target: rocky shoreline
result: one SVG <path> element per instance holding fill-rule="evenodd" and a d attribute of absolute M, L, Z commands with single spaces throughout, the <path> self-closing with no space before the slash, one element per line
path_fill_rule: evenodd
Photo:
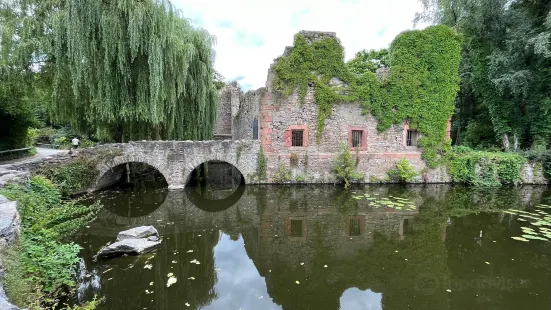
<path fill-rule="evenodd" d="M 17 209 L 17 202 L 11 201 L 0 194 L 0 251 L 4 251 L 7 247 L 12 246 L 15 241 L 16 240 L 20 230 L 21 221 Z M 3 278 L 4 272 L 3 263 L 0 259 L 0 309 L 9 310 L 19 310 L 19 308 L 9 302 L 3 288 Z"/>

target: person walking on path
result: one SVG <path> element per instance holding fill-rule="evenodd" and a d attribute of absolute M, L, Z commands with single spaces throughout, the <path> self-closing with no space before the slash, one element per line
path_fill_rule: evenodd
<path fill-rule="evenodd" d="M 79 139 L 75 136 L 72 140 L 72 144 L 74 149 L 77 149 L 79 144 Z"/>

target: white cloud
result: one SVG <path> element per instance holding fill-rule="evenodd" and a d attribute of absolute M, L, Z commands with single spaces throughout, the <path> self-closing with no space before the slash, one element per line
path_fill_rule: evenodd
<path fill-rule="evenodd" d="M 268 69 L 274 59 L 282 54 L 285 47 L 292 44 L 294 34 L 301 30 L 329 31 L 336 32 L 345 48 L 347 60 L 352 58 L 357 51 L 364 49 L 378 49 L 387 47 L 396 35 L 405 30 L 413 28 L 413 20 L 415 13 L 421 10 L 418 0 L 282 0 L 276 1 L 254 0 L 242 0 L 235 2 L 224 0 L 172 0 L 173 4 L 183 11 L 184 16 L 192 20 L 195 24 L 204 28 L 217 38 L 216 51 L 216 69 L 228 79 L 243 76 L 239 83 L 256 88 L 264 86 Z"/>

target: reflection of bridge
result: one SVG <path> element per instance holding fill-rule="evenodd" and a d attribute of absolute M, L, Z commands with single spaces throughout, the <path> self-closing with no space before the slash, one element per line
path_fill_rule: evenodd
<path fill-rule="evenodd" d="M 148 141 L 106 145 L 105 149 L 119 149 L 122 154 L 99 165 L 99 177 L 96 183 L 95 189 L 104 188 L 118 181 L 124 169 L 126 163 L 137 162 L 147 164 L 157 169 L 164 177 L 170 189 L 177 189 L 184 188 L 190 178 L 191 172 L 197 167 L 203 163 L 211 161 L 219 161 L 226 162 L 236 167 L 243 176 L 246 183 L 254 182 L 252 178 L 256 171 L 257 156 L 260 146 L 260 142 L 256 140 L 249 140 L 237 141 L 224 140 L 220 141 Z"/>
<path fill-rule="evenodd" d="M 157 255 L 156 262 L 162 266 L 170 266 L 170 260 L 177 259 L 171 252 L 182 247 L 181 240 L 187 240 L 184 249 L 201 247 L 201 268 L 207 268 L 204 275 L 194 274 L 195 278 L 216 276 L 213 250 L 220 238 L 209 238 L 209 244 L 195 245 L 190 244 L 194 238 L 184 237 L 195 232 L 208 236 L 219 230 L 231 236 L 243 236 L 246 252 L 261 276 L 265 277 L 268 292 L 275 302 L 285 309 L 338 309 L 339 298 L 346 289 L 351 287 L 370 288 L 375 291 L 386 293 L 384 283 L 365 272 L 364 278 L 358 276 L 358 268 L 369 269 L 375 266 L 356 266 L 357 261 L 375 255 L 371 250 L 380 236 L 393 242 L 407 241 L 415 225 L 417 211 L 404 211 L 373 209 L 368 206 L 366 200 L 358 201 L 350 198 L 350 194 L 333 187 L 305 189 L 293 188 L 248 187 L 234 207 L 215 213 L 197 208 L 184 191 L 167 191 L 165 200 L 156 211 L 145 216 L 134 218 L 126 218 L 112 214 L 105 210 L 101 212 L 97 221 L 93 223 L 90 231 L 104 236 L 104 240 L 110 240 L 122 229 L 132 226 L 153 224 L 162 236 L 171 236 L 158 251 L 167 257 Z M 193 296 L 176 286 L 163 297 L 197 301 L 193 304 L 210 304 L 200 296 L 211 300 L 213 287 L 205 287 Z M 300 287 L 300 291 L 288 290 L 288 284 L 296 281 L 308 278 L 311 284 Z M 374 259 L 385 265 L 384 255 L 389 254 L 382 250 Z M 159 281 L 159 287 L 151 288 L 158 292 L 165 292 L 163 281 Z M 177 278 L 184 279 L 189 275 L 188 269 Z M 380 195 L 388 195 L 386 188 L 379 188 Z M 324 264 L 332 267 L 320 274 Z M 167 304 L 160 301 L 156 308 L 161 309 Z M 423 198 L 417 198 L 415 204 L 422 204 Z M 165 273 L 168 267 L 156 268 Z M 409 260 L 415 260 L 414 256 L 409 256 Z M 314 294 L 319 301 L 313 300 Z M 417 194 L 410 193 L 409 198 Z"/>
<path fill-rule="evenodd" d="M 371 209 L 365 200 L 356 200 L 347 192 L 331 186 L 302 187 L 280 187 L 256 186 L 247 188 L 234 207 L 214 213 L 197 208 L 183 191 L 165 191 L 160 208 L 142 217 L 126 218 L 103 210 L 87 232 L 83 258 L 89 260 L 98 248 L 114 238 L 120 230 L 137 225 L 154 225 L 164 238 L 163 243 L 149 263 L 153 264 L 152 270 L 143 269 L 145 257 L 122 257 L 113 262 L 116 267 L 103 276 L 104 264 L 97 271 L 103 292 L 109 293 L 105 309 L 128 309 L 129 295 L 134 305 L 146 305 L 148 309 L 186 309 L 185 302 L 190 302 L 192 310 L 227 301 L 228 290 L 241 303 L 223 308 L 265 309 L 269 307 L 251 307 L 246 298 L 259 300 L 247 284 L 266 285 L 265 305 L 278 304 L 283 309 L 340 309 L 343 296 L 350 288 L 380 293 L 382 309 L 440 309 L 473 308 L 464 298 L 480 294 L 481 309 L 497 304 L 502 308 L 521 308 L 526 299 L 518 299 L 518 293 L 531 297 L 534 292 L 544 297 L 549 281 L 539 281 L 524 292 L 508 290 L 508 286 L 457 291 L 449 284 L 455 281 L 470 281 L 472 266 L 479 265 L 476 276 L 491 279 L 513 277 L 524 279 L 535 270 L 541 271 L 543 280 L 547 274 L 547 256 L 530 251 L 510 252 L 516 258 L 529 259 L 533 264 L 515 265 L 510 268 L 499 259 L 511 235 L 499 213 L 490 221 L 466 217 L 463 228 L 448 226 L 449 207 L 456 206 L 464 211 L 475 206 L 519 205 L 526 206 L 531 202 L 523 192 L 529 189 L 503 189 L 493 192 L 444 187 L 370 187 L 364 190 L 380 197 L 396 196 L 411 199 L 423 212 Z M 166 275 L 171 271 L 179 279 L 177 284 L 166 289 Z M 533 301 L 542 309 L 549 309 L 549 299 L 541 298 Z M 481 228 L 487 236 L 482 244 L 473 241 L 479 234 Z M 154 295 L 143 294 L 143 289 L 154 290 Z M 243 256 L 226 255 L 230 249 Z M 539 195 L 547 188 L 538 188 L 533 195 Z M 189 264 L 191 259 L 200 260 L 200 265 Z M 239 242 L 229 242 L 222 232 Z M 483 260 L 491 261 L 493 268 L 487 267 Z M 128 271 L 129 264 L 139 267 Z M 217 249 L 226 254 L 216 256 Z M 455 295 L 446 292 L 450 287 Z M 469 260 L 459 265 L 458 260 Z M 188 280 L 194 276 L 198 281 Z M 244 280 L 238 283 L 234 279 Z"/>

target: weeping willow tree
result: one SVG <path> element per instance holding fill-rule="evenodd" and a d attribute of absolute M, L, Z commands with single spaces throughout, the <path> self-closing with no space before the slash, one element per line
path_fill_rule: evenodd
<path fill-rule="evenodd" d="M 83 132 L 95 131 L 98 137 L 113 138 L 117 141 L 144 139 L 190 139 L 199 140 L 211 138 L 215 122 L 219 98 L 213 80 L 214 38 L 204 30 L 193 27 L 185 17 L 166 0 L 111 0 L 107 1 L 67 0 L 64 8 L 58 11 L 53 19 L 54 36 L 53 40 L 52 59 L 56 64 L 53 95 L 53 118 L 59 121 L 68 121 L 75 128 Z M 72 95 L 72 100 L 63 100 Z"/>

